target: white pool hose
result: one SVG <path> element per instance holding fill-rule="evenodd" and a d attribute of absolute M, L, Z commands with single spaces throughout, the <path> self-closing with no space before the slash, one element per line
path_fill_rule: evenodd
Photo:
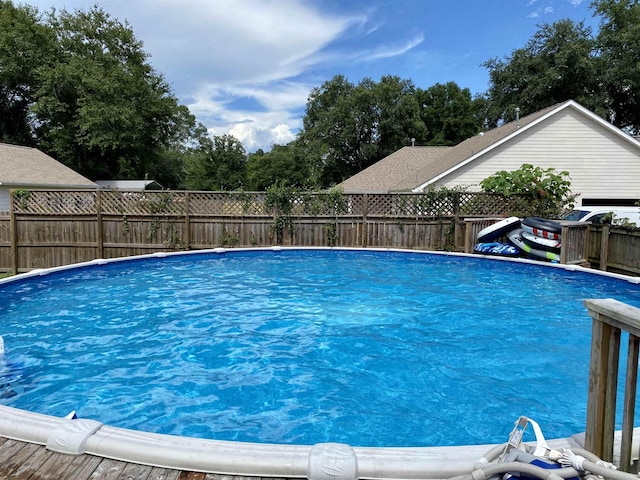
<path fill-rule="evenodd" d="M 538 424 L 527 417 L 521 416 L 516 422 L 508 442 L 495 446 L 475 463 L 470 473 L 454 477 L 449 480 L 480 480 L 497 479 L 503 476 L 515 478 L 521 474 L 543 480 L 560 480 L 577 477 L 586 480 L 639 480 L 637 475 L 619 471 L 612 463 L 605 462 L 589 451 L 578 448 L 556 450 L 549 448 Z M 521 442 L 524 432 L 530 423 L 533 428 L 536 439 L 536 445 L 528 445 Z M 532 463 L 535 459 L 552 462 L 549 469 Z"/>
<path fill-rule="evenodd" d="M 589 472 L 602 477 L 613 480 L 637 480 L 638 476 L 637 475 L 624 472 L 617 470 L 612 464 L 598 460 L 597 462 L 593 462 L 581 455 L 579 455 L 569 449 L 562 449 L 561 452 L 562 455 L 558 461 L 564 466 L 571 466 L 581 473 Z"/>

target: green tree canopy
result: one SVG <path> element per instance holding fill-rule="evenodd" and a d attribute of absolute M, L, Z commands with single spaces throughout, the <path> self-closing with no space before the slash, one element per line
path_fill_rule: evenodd
<path fill-rule="evenodd" d="M 577 23 L 567 19 L 555 23 L 542 25 L 524 47 L 514 50 L 509 58 L 502 60 L 493 58 L 483 64 L 489 71 L 490 87 L 487 93 L 488 107 L 487 115 L 489 127 L 493 127 L 502 121 L 512 121 L 515 117 L 515 108 L 519 107 L 524 114 L 532 113 L 551 105 L 572 99 L 600 114 L 605 113 L 603 96 L 598 84 L 598 64 L 596 60 L 595 43 L 591 29 L 582 22 Z"/>
<path fill-rule="evenodd" d="M 54 54 L 56 46 L 54 31 L 41 23 L 41 19 L 36 9 L 28 6 L 16 7 L 10 1 L 0 0 L 0 142 L 28 145 L 34 145 L 36 121 L 30 110 L 40 85 L 39 72 L 50 60 Z"/>
<path fill-rule="evenodd" d="M 224 191 L 236 190 L 244 187 L 246 170 L 247 156 L 241 141 L 230 135 L 224 135 L 211 137 L 200 131 L 199 145 L 192 149 L 186 160 L 186 171 L 185 184 L 188 189 L 195 190 Z"/>
<path fill-rule="evenodd" d="M 180 106 L 163 77 L 154 70 L 147 61 L 148 57 L 130 27 L 112 19 L 101 9 L 95 7 L 87 12 L 77 11 L 73 13 L 63 11 L 57 15 L 50 14 L 49 23 L 58 36 L 58 56 L 50 67 L 42 69 L 40 75 L 42 81 L 33 110 L 40 121 L 39 133 L 41 144 L 50 152 L 76 170 L 91 178 L 142 178 L 146 175 L 154 176 L 163 150 L 187 138 L 196 121 L 184 106 Z"/>
<path fill-rule="evenodd" d="M 300 155 L 296 146 L 295 141 L 288 145 L 273 145 L 271 151 L 266 153 L 261 150 L 255 153 L 249 155 L 247 163 L 247 174 L 246 189 L 254 191 L 265 191 L 268 187 L 285 182 L 289 185 L 299 188 L 310 187 L 310 178 L 311 176 L 308 165 Z"/>
<path fill-rule="evenodd" d="M 471 91 L 467 88 L 462 89 L 454 81 L 443 84 L 437 83 L 433 86 L 425 90 L 418 89 L 417 94 L 421 108 L 420 113 L 421 118 L 426 128 L 426 138 L 424 143 L 428 145 L 455 145 L 481 131 L 483 126 L 483 108 L 484 102 L 482 98 L 472 99 Z"/>
<path fill-rule="evenodd" d="M 314 88 L 309 96 L 303 121 L 303 129 L 298 139 L 302 147 L 307 148 L 310 156 L 307 161 L 312 171 L 321 170 L 317 177 L 323 187 L 334 184 L 374 163 L 401 147 L 410 143 L 411 138 L 423 139 L 425 132 L 424 125 L 420 117 L 420 110 L 413 83 L 393 76 L 384 76 L 378 84 L 367 77 L 356 86 L 343 76 L 338 75 L 318 88 Z"/>
<path fill-rule="evenodd" d="M 185 142 L 194 135 L 195 120 L 186 107 L 180 105 L 164 78 L 152 68 L 144 51 L 129 25 L 118 22 L 97 6 L 86 12 L 51 11 L 43 18 L 31 7 L 14 7 L 11 2 L 0 0 L 0 111 L 2 115 L 0 134 L 5 141 L 35 145 L 90 179 L 162 177 L 168 186 L 175 186 L 179 179 Z M 173 170 L 168 176 L 164 169 L 169 165 Z"/>
<path fill-rule="evenodd" d="M 618 127 L 636 134 L 640 133 L 640 3 L 636 0 L 596 0 L 592 5 L 596 14 L 601 17 L 599 33 L 597 37 L 597 45 L 600 53 L 601 67 L 601 83 L 606 94 L 606 101 L 610 114 L 609 120 Z"/>

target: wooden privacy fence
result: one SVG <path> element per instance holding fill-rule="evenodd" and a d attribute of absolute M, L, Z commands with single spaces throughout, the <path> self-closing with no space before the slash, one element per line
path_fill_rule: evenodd
<path fill-rule="evenodd" d="M 598 267 L 599 269 L 635 275 L 640 275 L 640 229 L 620 226 L 599 225 L 590 227 L 589 248 L 588 258 L 591 264 Z"/>
<path fill-rule="evenodd" d="M 640 309 L 612 299 L 588 300 L 584 302 L 593 320 L 587 413 L 587 422 L 585 436 L 585 448 L 606 461 L 613 462 L 616 414 L 618 370 L 620 351 L 621 332 L 629 333 L 625 378 L 619 468 L 627 473 L 632 469 L 632 442 L 634 423 L 640 339 Z"/>
<path fill-rule="evenodd" d="M 165 191 L 143 192 L 105 190 L 73 191 L 18 190 L 12 192 L 11 213 L 3 215 L 0 211 L 0 272 L 19 272 L 92 260 L 175 250 L 189 250 L 220 247 L 244 247 L 277 245 L 405 248 L 470 252 L 479 229 L 502 217 L 515 214 L 525 216 L 533 214 L 525 197 L 466 192 L 437 191 L 420 194 L 365 194 L 299 193 L 286 198 L 270 198 L 266 192 L 209 192 Z M 594 243 L 603 235 L 584 236 L 584 225 L 566 232 L 571 248 L 563 249 L 564 263 L 584 263 L 586 256 L 593 260 Z M 637 247 L 629 262 L 640 269 Z M 608 253 L 610 266 L 617 254 Z M 588 240 L 589 250 L 583 252 L 583 243 Z M 615 260 L 615 265 L 623 267 L 624 260 Z M 631 240 L 635 242 L 640 236 L 637 231 Z"/>
<path fill-rule="evenodd" d="M 384 247 L 448 250 L 464 250 L 464 216 L 503 216 L 514 210 L 527 210 L 525 198 L 513 196 L 508 199 L 494 194 L 458 192 L 411 194 L 357 194 L 305 193 L 286 198 L 286 205 L 270 199 L 265 192 L 213 192 L 167 191 L 142 192 L 105 190 L 69 191 L 20 190 L 12 192 L 10 218 L 0 219 L 0 270 L 19 272 L 103 258 L 110 258 L 164 251 L 200 249 L 217 247 L 286 245 L 307 246 Z"/>

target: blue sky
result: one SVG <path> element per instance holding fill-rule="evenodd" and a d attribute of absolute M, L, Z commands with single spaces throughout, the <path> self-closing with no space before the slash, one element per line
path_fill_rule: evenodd
<path fill-rule="evenodd" d="M 113 17 L 129 23 L 151 57 L 150 62 L 170 83 L 174 93 L 214 135 L 231 134 L 242 141 L 247 151 L 269 150 L 274 143 L 287 144 L 301 128 L 305 104 L 311 89 L 340 74 L 355 84 L 367 76 L 377 82 L 384 74 L 412 80 L 416 86 L 425 89 L 437 83 L 455 82 L 475 94 L 484 92 L 488 86 L 487 70 L 480 64 L 494 57 L 503 58 L 525 45 L 541 24 L 569 18 L 597 27 L 597 19 L 593 19 L 589 0 L 102 0 L 14 0 L 47 11 L 52 7 L 85 10 L 97 3 Z"/>

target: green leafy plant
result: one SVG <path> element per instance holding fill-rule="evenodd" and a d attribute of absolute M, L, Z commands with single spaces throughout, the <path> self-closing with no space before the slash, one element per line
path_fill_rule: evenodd
<path fill-rule="evenodd" d="M 19 207 L 24 210 L 27 209 L 30 195 L 30 191 L 25 189 L 15 189 L 17 190 L 13 190 L 13 195 L 14 197 L 18 202 Z"/>
<path fill-rule="evenodd" d="M 576 196 L 571 193 L 569 172 L 565 171 L 558 172 L 552 168 L 545 169 L 528 164 L 523 164 L 518 170 L 510 171 L 500 171 L 486 178 L 479 183 L 485 192 L 496 193 L 508 197 L 515 195 L 529 196 L 531 211 L 527 214 L 544 217 L 556 218 L 567 208 L 572 209 Z M 521 212 L 510 212 L 515 215 Z"/>
<path fill-rule="evenodd" d="M 267 190 L 265 196 L 265 206 L 269 212 L 273 214 L 273 221 L 271 225 L 271 229 L 276 238 L 278 244 L 282 243 L 285 232 L 293 233 L 293 210 L 301 195 L 298 189 L 290 186 L 285 182 L 279 182 L 270 186 Z"/>

